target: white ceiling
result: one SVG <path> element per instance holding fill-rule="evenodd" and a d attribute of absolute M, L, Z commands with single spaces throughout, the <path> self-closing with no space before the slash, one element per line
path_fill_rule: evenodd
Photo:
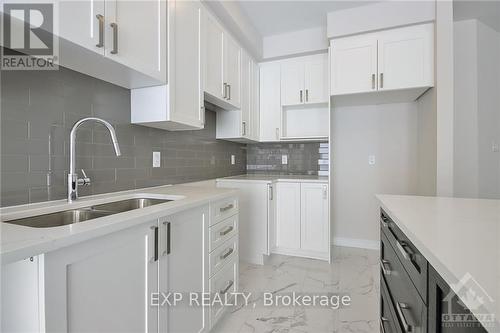
<path fill-rule="evenodd" d="M 361 1 L 333 0 L 315 1 L 287 1 L 247 0 L 237 0 L 243 11 L 248 17 L 255 27 L 263 37 L 293 31 L 322 26 L 326 26 L 326 17 L 328 12 L 332 11 L 345 9 L 373 3 L 374 1 L 365 0 Z"/>

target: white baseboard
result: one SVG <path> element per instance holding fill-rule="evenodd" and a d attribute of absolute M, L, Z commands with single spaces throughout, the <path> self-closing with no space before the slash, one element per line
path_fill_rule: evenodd
<path fill-rule="evenodd" d="M 334 237 L 333 240 L 332 245 L 338 246 L 349 247 L 368 249 L 373 250 L 377 250 L 381 247 L 379 241 L 363 239 L 348 238 L 338 237 Z"/>

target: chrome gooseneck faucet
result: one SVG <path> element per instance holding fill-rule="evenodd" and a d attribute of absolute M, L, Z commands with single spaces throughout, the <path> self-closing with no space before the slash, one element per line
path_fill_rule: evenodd
<path fill-rule="evenodd" d="M 89 121 L 94 121 L 103 124 L 107 128 L 110 133 L 111 138 L 114 148 L 116 156 L 120 156 L 121 154 L 119 146 L 117 139 L 116 133 L 112 125 L 108 122 L 102 119 L 93 117 L 89 117 L 87 118 L 83 118 L 77 121 L 73 126 L 70 133 L 70 161 L 68 177 L 68 202 L 72 202 L 78 198 L 78 186 L 86 186 L 90 185 L 91 181 L 84 172 L 83 168 L 82 171 L 84 178 L 78 178 L 78 175 L 75 170 L 76 158 L 75 154 L 76 138 L 76 134 L 77 130 L 82 123 Z"/>

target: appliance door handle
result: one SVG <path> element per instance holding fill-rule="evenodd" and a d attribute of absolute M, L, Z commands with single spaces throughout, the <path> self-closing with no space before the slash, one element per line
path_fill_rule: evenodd
<path fill-rule="evenodd" d="M 401 322 L 405 333 L 409 333 L 414 332 L 414 327 L 413 320 L 410 320 L 410 324 L 408 321 L 409 318 L 411 318 L 411 312 L 410 314 L 411 309 L 409 305 L 405 303 L 400 302 L 396 302 L 396 306 L 397 314 Z M 407 316 L 405 316 L 404 312 L 407 312 Z"/>
<path fill-rule="evenodd" d="M 100 14 L 98 14 L 97 13 L 96 18 L 98 21 L 98 44 L 96 44 L 96 47 L 101 48 L 104 46 L 104 16 Z"/>
<path fill-rule="evenodd" d="M 118 27 L 117 23 L 111 23 L 110 25 L 113 30 L 113 49 L 109 52 L 112 54 L 117 54 L 118 52 Z"/>

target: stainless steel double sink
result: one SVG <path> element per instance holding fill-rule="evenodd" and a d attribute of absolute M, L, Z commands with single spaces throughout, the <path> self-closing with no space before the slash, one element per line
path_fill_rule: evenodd
<path fill-rule="evenodd" d="M 132 198 L 124 200 L 95 205 L 47 214 L 34 216 L 7 221 L 4 222 L 19 225 L 39 228 L 54 227 L 72 224 L 86 221 L 97 218 L 147 207 L 171 201 L 173 201 L 168 199 L 148 198 Z"/>

